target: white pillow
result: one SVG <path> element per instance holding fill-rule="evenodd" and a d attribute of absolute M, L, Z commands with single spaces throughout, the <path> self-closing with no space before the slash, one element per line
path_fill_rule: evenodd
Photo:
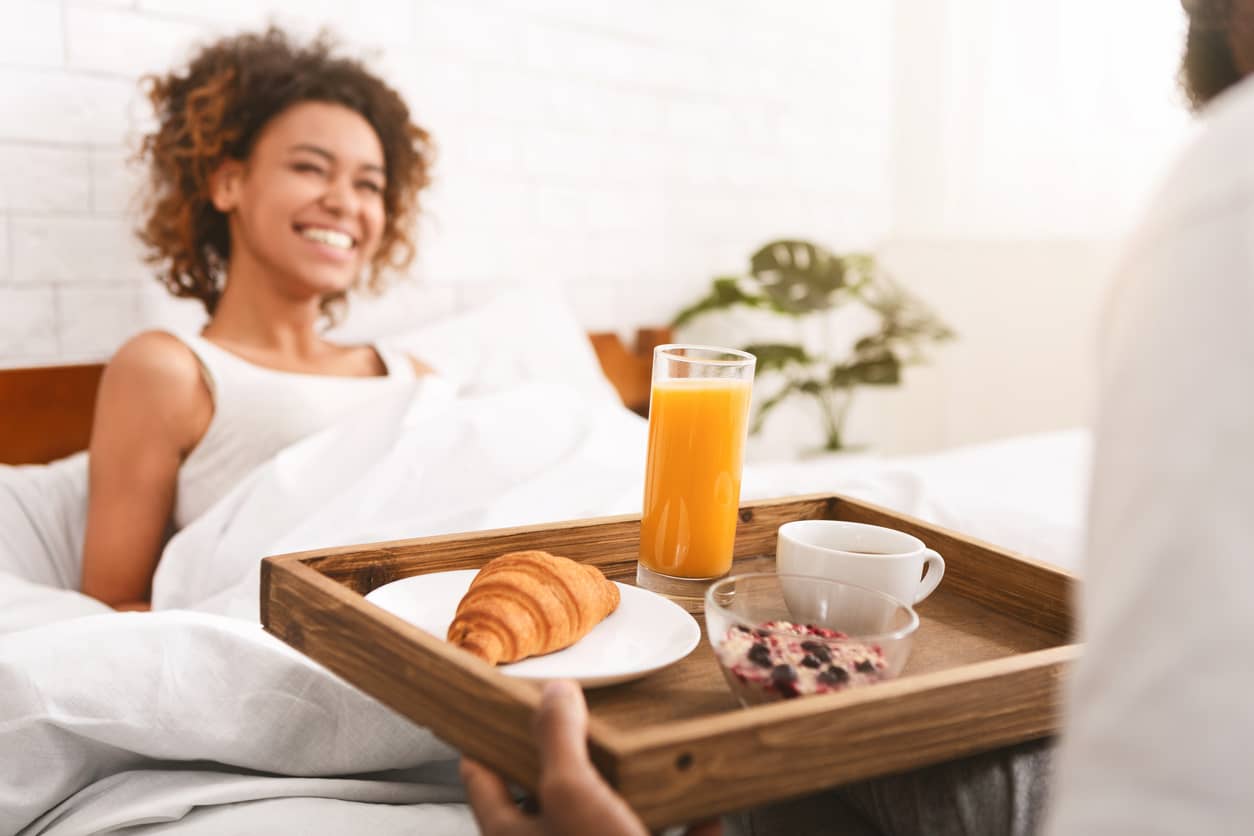
<path fill-rule="evenodd" d="M 417 357 L 457 385 L 460 392 L 479 394 L 498 391 L 523 382 L 563 382 L 593 400 L 620 404 L 618 393 L 604 375 L 592 345 L 563 295 L 553 288 L 541 288 L 507 291 L 481 307 L 386 338 L 381 341 Z"/>
<path fill-rule="evenodd" d="M 87 503 L 87 455 L 84 451 L 45 465 L 0 466 L 0 571 L 40 585 L 77 590 L 80 584 L 81 558 Z"/>

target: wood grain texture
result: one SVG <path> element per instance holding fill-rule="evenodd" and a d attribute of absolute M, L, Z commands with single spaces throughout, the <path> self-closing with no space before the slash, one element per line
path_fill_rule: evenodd
<path fill-rule="evenodd" d="M 614 734 L 607 740 L 618 761 L 616 787 L 651 826 L 703 817 L 806 794 L 845 783 L 885 775 L 1052 734 L 1059 725 L 1063 671 L 1078 655 L 1078 648 L 1067 646 L 890 682 L 863 689 L 728 712 L 697 719 Z"/>
<path fill-rule="evenodd" d="M 591 712 L 590 745 L 597 766 L 651 826 L 657 828 L 1052 734 L 1058 727 L 1063 677 L 1080 650 L 1065 639 L 1070 633 L 1070 576 L 937 527 L 837 495 L 816 495 L 745 503 L 737 531 L 735 573 L 772 568 L 777 527 L 793 519 L 854 519 L 884 523 L 916 534 L 946 555 L 947 574 L 939 589 L 919 608 L 921 623 L 909 664 L 900 679 L 863 689 L 742 710 L 731 696 L 706 638 L 687 659 L 641 680 L 587 692 Z M 267 558 L 263 567 L 262 616 L 267 628 L 360 687 L 525 786 L 534 788 L 537 772 L 529 733 L 536 689 L 508 677 L 367 603 L 360 595 L 379 585 L 414 574 L 477 567 L 505 551 L 536 547 L 597 565 L 612 578 L 633 582 L 639 535 L 639 516 L 622 516 L 348 547 Z"/>
<path fill-rule="evenodd" d="M 104 366 L 100 364 L 0 369 L 0 464 L 44 463 L 87 448 L 90 437 L 96 392 Z M 670 329 L 639 329 L 635 349 L 628 350 L 615 333 L 593 332 L 588 335 L 607 377 L 622 397 L 625 405 L 641 414 L 647 414 L 653 346 L 670 340 Z"/>

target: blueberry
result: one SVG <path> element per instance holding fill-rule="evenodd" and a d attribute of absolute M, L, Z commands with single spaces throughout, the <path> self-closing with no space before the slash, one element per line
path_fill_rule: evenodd
<path fill-rule="evenodd" d="M 836 686 L 845 684 L 849 680 L 850 676 L 844 668 L 837 666 L 833 666 L 819 674 L 818 681 L 828 685 Z"/>
<path fill-rule="evenodd" d="M 822 662 L 814 656 L 807 654 L 801 661 L 801 665 L 802 665 L 808 668 L 816 669 L 822 666 Z"/>
<path fill-rule="evenodd" d="M 799 693 L 796 687 L 797 673 L 791 665 L 779 664 L 772 669 L 770 678 L 772 686 L 786 698 L 797 697 Z"/>
<path fill-rule="evenodd" d="M 769 649 L 765 644 L 759 643 L 755 643 L 748 652 L 747 656 L 748 660 L 761 667 L 771 667 L 772 663 L 771 654 Z"/>
<path fill-rule="evenodd" d="M 875 671 L 875 666 L 869 659 L 865 659 L 856 663 L 855 667 L 858 672 L 863 673 L 871 673 Z"/>
<path fill-rule="evenodd" d="M 791 665 L 785 664 L 780 664 L 773 667 L 771 673 L 772 682 L 778 684 L 782 682 L 786 682 L 790 683 L 796 681 L 797 677 L 797 673 Z"/>
<path fill-rule="evenodd" d="M 770 635 L 769 631 L 759 628 L 753 631 L 759 638 L 764 638 Z"/>

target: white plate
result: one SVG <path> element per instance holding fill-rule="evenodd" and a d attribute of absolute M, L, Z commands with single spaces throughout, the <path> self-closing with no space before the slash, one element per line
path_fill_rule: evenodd
<path fill-rule="evenodd" d="M 652 592 L 618 582 L 620 606 L 577 643 L 563 650 L 499 667 L 501 673 L 532 680 L 574 679 L 587 688 L 605 686 L 633 680 L 668 666 L 686 657 L 700 641 L 700 627 L 694 618 L 676 604 Z M 443 640 L 459 603 L 478 570 L 456 570 L 414 576 L 382 585 L 366 595 L 366 599 Z"/>

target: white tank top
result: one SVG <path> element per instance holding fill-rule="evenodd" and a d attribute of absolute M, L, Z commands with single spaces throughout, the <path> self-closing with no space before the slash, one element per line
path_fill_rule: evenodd
<path fill-rule="evenodd" d="M 408 356 L 378 345 L 373 346 L 386 366 L 387 375 L 375 377 L 334 376 L 280 371 L 256 365 L 198 336 L 176 334 L 197 356 L 215 408 L 206 433 L 179 467 L 174 514 L 175 528 L 181 529 L 195 520 L 252 471 L 290 444 L 330 426 L 366 403 L 414 384 L 418 377 Z"/>

